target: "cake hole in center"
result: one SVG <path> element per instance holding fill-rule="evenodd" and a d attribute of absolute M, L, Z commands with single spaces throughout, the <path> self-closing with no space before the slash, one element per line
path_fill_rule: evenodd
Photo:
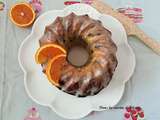
<path fill-rule="evenodd" d="M 73 65 L 77 67 L 81 67 L 85 65 L 87 62 L 89 58 L 89 53 L 88 52 L 84 47 L 80 46 L 74 46 L 69 50 L 68 57 L 69 58 L 67 58 L 69 62 Z"/>

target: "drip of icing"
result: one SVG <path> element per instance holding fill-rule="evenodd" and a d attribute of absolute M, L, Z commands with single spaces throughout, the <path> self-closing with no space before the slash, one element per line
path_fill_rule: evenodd
<path fill-rule="evenodd" d="M 101 67 L 103 67 L 103 68 L 107 66 L 105 65 L 109 62 L 103 58 L 99 59 L 98 60 L 99 64 L 100 62 Z"/>
<path fill-rule="evenodd" d="M 68 87 L 72 84 L 73 84 L 74 80 L 73 78 L 71 79 L 66 83 L 68 84 L 64 84 L 66 85 L 62 88 L 63 91 L 67 90 Z"/>
<path fill-rule="evenodd" d="M 102 74 L 102 70 L 101 70 L 97 68 L 97 69 L 94 70 L 94 77 L 98 77 L 99 76 Z"/>
<path fill-rule="evenodd" d="M 91 95 L 95 95 L 94 94 L 97 90 L 97 88 L 96 87 L 92 87 L 91 91 Z"/>
<path fill-rule="evenodd" d="M 79 97 L 77 96 L 81 95 L 81 93 L 79 89 L 78 91 L 77 91 L 75 96 Z"/>
<path fill-rule="evenodd" d="M 85 77 L 83 81 L 84 84 L 88 83 L 91 79 L 91 76 L 92 78 L 90 71 Z"/>

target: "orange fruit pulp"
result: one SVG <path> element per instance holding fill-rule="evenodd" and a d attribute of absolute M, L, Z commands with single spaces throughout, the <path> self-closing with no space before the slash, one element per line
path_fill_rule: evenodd
<path fill-rule="evenodd" d="M 59 81 L 61 73 L 62 68 L 66 60 L 66 55 L 62 54 L 60 55 L 59 55 L 55 57 L 49 61 L 46 69 L 46 74 L 49 81 L 56 86 L 59 86 Z"/>
<path fill-rule="evenodd" d="M 34 22 L 36 14 L 35 13 L 31 5 L 27 3 L 17 3 L 19 4 L 15 4 L 10 10 L 9 15 L 12 22 L 16 25 L 20 27 L 27 27 L 29 26 Z"/>
<path fill-rule="evenodd" d="M 35 55 L 35 59 L 38 64 L 42 64 L 45 63 L 56 56 L 62 54 L 66 54 L 66 53 L 65 49 L 60 46 L 56 44 L 47 44 L 43 46 L 38 49 Z"/>

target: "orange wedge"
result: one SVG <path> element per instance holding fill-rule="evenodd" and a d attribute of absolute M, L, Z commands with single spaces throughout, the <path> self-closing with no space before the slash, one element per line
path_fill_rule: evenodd
<path fill-rule="evenodd" d="M 29 26 L 34 22 L 36 14 L 35 13 L 31 5 L 27 3 L 20 3 L 16 4 L 10 9 L 9 14 L 11 21 L 16 25 L 20 27 L 27 27 Z"/>
<path fill-rule="evenodd" d="M 45 63 L 56 56 L 62 54 L 66 54 L 66 53 L 65 49 L 60 46 L 56 44 L 47 44 L 43 46 L 38 49 L 35 55 L 35 59 L 37 64 L 41 64 Z"/>
<path fill-rule="evenodd" d="M 59 81 L 61 73 L 62 68 L 66 60 L 66 55 L 60 54 L 62 55 L 59 55 L 53 58 L 53 59 L 49 61 L 46 69 L 46 74 L 48 79 L 53 85 L 58 86 L 59 86 Z"/>

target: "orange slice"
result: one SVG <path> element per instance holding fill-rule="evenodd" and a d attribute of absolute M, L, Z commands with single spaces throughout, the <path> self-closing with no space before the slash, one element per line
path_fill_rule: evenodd
<path fill-rule="evenodd" d="M 31 5 L 27 3 L 20 3 L 16 4 L 11 8 L 9 13 L 11 21 L 16 25 L 20 27 L 27 27 L 29 26 L 34 22 L 36 14 L 35 13 Z"/>
<path fill-rule="evenodd" d="M 47 44 L 43 46 L 38 49 L 35 56 L 36 63 L 41 64 L 45 63 L 49 60 L 58 55 L 62 54 L 66 54 L 66 53 L 65 49 L 60 46 L 56 44 Z"/>
<path fill-rule="evenodd" d="M 51 60 L 49 61 L 46 69 L 46 73 L 47 77 L 51 83 L 55 85 L 55 86 L 59 86 L 59 80 L 61 73 L 62 68 L 64 63 L 65 63 L 66 59 L 66 55 L 60 54 L 62 55 L 59 55 L 55 57 Z"/>

